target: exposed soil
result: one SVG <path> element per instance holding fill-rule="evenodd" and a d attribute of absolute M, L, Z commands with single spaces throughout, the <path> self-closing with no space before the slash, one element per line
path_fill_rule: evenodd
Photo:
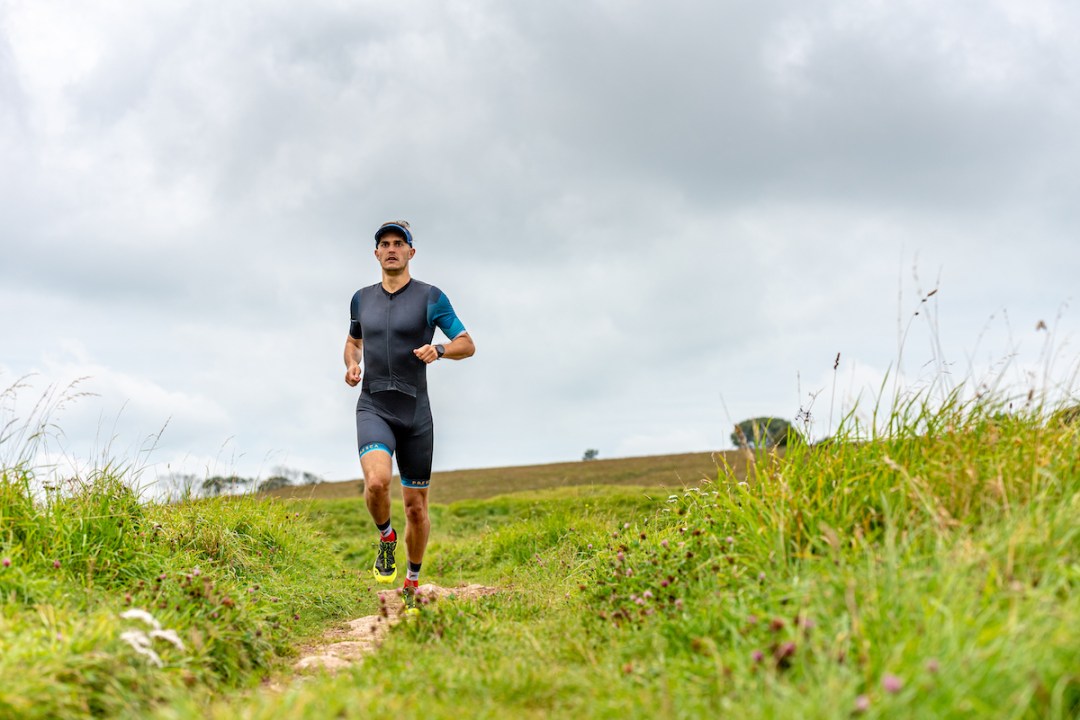
<path fill-rule="evenodd" d="M 324 634 L 321 642 L 299 647 L 300 659 L 293 664 L 296 670 L 302 672 L 321 671 L 336 672 L 351 666 L 377 650 L 393 626 L 405 619 L 400 591 L 395 589 L 379 592 L 381 610 L 379 614 L 362 617 L 340 624 Z M 432 583 L 419 586 L 417 597 L 422 606 L 436 601 L 459 598 L 469 599 L 497 593 L 498 589 L 476 584 L 453 588 L 445 588 Z"/>

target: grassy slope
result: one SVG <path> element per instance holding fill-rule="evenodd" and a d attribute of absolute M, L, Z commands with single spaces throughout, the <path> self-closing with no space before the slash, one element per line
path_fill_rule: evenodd
<path fill-rule="evenodd" d="M 420 715 L 427 717 L 698 717 L 721 713 L 740 717 L 847 718 L 861 701 L 868 717 L 1074 717 L 1080 709 L 1080 428 L 1020 418 L 992 419 L 977 409 L 950 410 L 900 423 L 888 441 L 791 450 L 785 458 L 760 457 L 744 481 L 734 475 L 670 496 L 641 488 L 570 487 L 433 506 L 434 535 L 424 576 L 443 585 L 478 579 L 507 589 L 497 597 L 430 606 L 419 620 L 397 628 L 379 654 L 345 675 L 297 684 L 282 694 L 221 692 L 257 679 L 274 668 L 274 650 L 327 622 L 374 611 L 374 588 L 347 571 L 370 562 L 371 533 L 359 499 L 270 502 L 247 498 L 169 508 L 130 506 L 118 488 L 103 504 L 99 490 L 51 517 L 37 518 L 7 482 L 0 506 L 0 555 L 14 557 L 12 568 L 0 569 L 3 609 L 0 714 L 125 714 L 140 718 L 154 701 L 158 718 L 306 718 Z M 161 572 L 168 601 L 160 619 L 189 641 L 186 652 L 162 650 L 167 667 L 156 671 L 117 641 L 124 591 Z M 216 603 L 187 596 L 184 580 L 195 564 L 214 579 Z M 239 597 L 256 583 L 281 598 L 277 604 L 258 593 L 225 618 L 221 594 Z"/>
<path fill-rule="evenodd" d="M 289 652 L 293 639 L 316 633 L 328 619 L 359 611 L 362 585 L 344 570 L 326 544 L 299 515 L 278 503 L 250 498 L 224 498 L 177 506 L 143 505 L 113 474 L 103 472 L 63 497 L 31 502 L 29 474 L 9 469 L 0 473 L 0 678 L 0 717 L 57 718 L 143 714 L 151 704 L 192 687 L 220 690 L 256 681 L 280 656 Z M 166 629 L 175 630 L 184 647 L 182 651 L 157 638 L 152 645 L 166 665 L 156 671 L 120 637 L 124 632 L 150 629 L 143 622 L 119 617 L 132 608 L 147 610 Z"/>
<path fill-rule="evenodd" d="M 502 596 L 429 608 L 419 620 L 396 630 L 379 654 L 352 673 L 299 685 L 279 696 L 223 701 L 208 708 L 194 700 L 163 710 L 160 717 L 320 718 L 412 714 L 428 717 L 703 717 L 721 713 L 742 717 L 845 718 L 861 707 L 866 717 L 1076 717 L 1080 709 L 1080 433 L 1075 425 L 1045 427 L 1031 419 L 988 418 L 977 410 L 917 418 L 918 436 L 901 426 L 890 440 L 793 451 L 784 459 L 761 458 L 745 484 L 732 477 L 658 501 L 628 489 L 567 489 L 438 507 L 428 578 L 444 582 L 479 578 L 508 588 Z M 311 504 L 314 520 L 334 532 L 363 532 L 356 500 Z M 341 553 L 359 552 L 355 541 L 342 541 Z"/>
<path fill-rule="evenodd" d="M 728 463 L 738 475 L 744 472 L 744 459 L 739 452 L 697 453 L 561 463 L 514 467 L 450 471 L 433 473 L 430 500 L 435 503 L 450 503 L 462 500 L 486 498 L 519 491 L 602 484 L 607 485 L 681 488 L 687 485 L 697 485 L 703 479 L 716 478 L 718 464 Z M 354 480 L 313 486 L 290 487 L 270 492 L 271 496 L 282 498 L 336 499 L 359 497 L 362 492 L 361 481 Z"/>

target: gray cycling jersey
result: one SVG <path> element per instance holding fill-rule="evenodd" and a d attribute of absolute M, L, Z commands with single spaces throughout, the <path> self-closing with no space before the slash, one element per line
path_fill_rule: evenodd
<path fill-rule="evenodd" d="M 394 390 L 415 398 L 427 392 L 426 364 L 414 355 L 413 350 L 431 343 L 436 326 L 451 340 L 463 333 L 465 329 L 445 294 L 435 286 L 413 279 L 395 293 L 389 293 L 380 283 L 358 290 L 351 299 L 350 337 L 363 340 L 364 372 L 361 389 L 368 394 Z"/>

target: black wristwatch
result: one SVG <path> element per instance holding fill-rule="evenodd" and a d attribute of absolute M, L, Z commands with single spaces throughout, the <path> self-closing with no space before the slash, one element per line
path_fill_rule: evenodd
<path fill-rule="evenodd" d="M 436 350 L 437 354 L 437 359 L 441 359 L 445 353 L 445 348 L 442 344 L 438 344 L 434 346 Z"/>

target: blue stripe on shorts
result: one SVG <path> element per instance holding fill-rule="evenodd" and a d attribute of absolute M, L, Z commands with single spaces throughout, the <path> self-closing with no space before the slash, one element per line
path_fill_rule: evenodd
<path fill-rule="evenodd" d="M 374 443 L 369 443 L 363 446 L 359 449 L 359 456 L 362 457 L 369 452 L 379 450 L 387 453 L 392 456 L 392 453 L 386 444 L 378 442 L 372 442 Z"/>

